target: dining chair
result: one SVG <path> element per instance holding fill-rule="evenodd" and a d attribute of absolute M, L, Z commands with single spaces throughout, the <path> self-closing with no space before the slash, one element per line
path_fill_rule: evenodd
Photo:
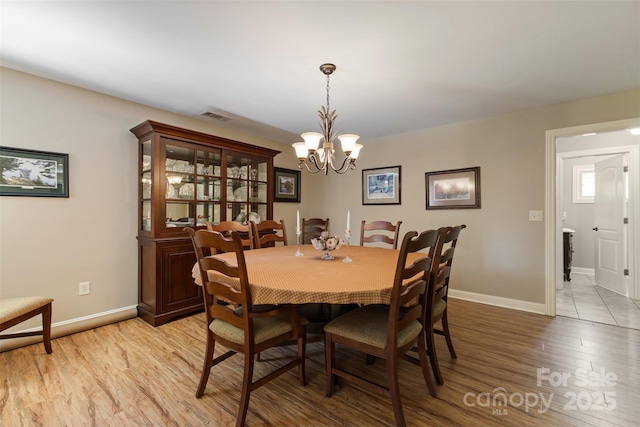
<path fill-rule="evenodd" d="M 246 419 L 251 392 L 298 365 L 298 378 L 302 386 L 306 386 L 305 367 L 306 331 L 307 320 L 296 313 L 295 306 L 291 307 L 278 306 L 267 311 L 255 310 L 252 302 L 242 241 L 237 231 L 231 231 L 228 238 L 219 232 L 186 228 L 187 232 L 190 236 L 197 256 L 203 291 L 207 331 L 205 360 L 196 396 L 200 398 L 204 394 L 211 370 L 216 365 L 237 353 L 244 354 L 244 366 L 242 388 L 236 426 L 243 426 Z M 254 364 L 254 355 L 293 339 L 297 339 L 297 357 L 254 382 L 253 378 Z M 211 250 L 235 254 L 235 265 L 209 255 Z M 229 350 L 214 359 L 214 350 L 217 342 Z M 209 276 L 208 271 L 214 271 L 215 275 Z M 239 283 L 237 288 L 228 283 Z"/>
<path fill-rule="evenodd" d="M 47 354 L 52 354 L 51 341 L 51 331 L 52 303 L 53 299 L 48 297 L 36 296 L 32 297 L 6 298 L 0 299 L 0 332 L 10 328 L 38 315 L 42 314 L 42 331 L 23 332 L 11 333 L 0 335 L 0 339 L 5 339 L 26 337 L 33 336 L 43 336 L 43 342 Z"/>
<path fill-rule="evenodd" d="M 438 230 L 439 235 L 437 248 L 432 267 L 426 309 L 426 326 L 425 330 L 427 346 L 427 352 L 437 384 L 443 385 L 444 381 L 440 370 L 436 353 L 434 334 L 444 335 L 451 357 L 455 359 L 457 358 L 453 345 L 449 329 L 447 303 L 450 276 L 454 253 L 461 230 L 467 227 L 463 224 L 455 227 L 443 227 Z M 440 330 L 435 327 L 439 321 L 442 325 Z"/>
<path fill-rule="evenodd" d="M 253 233 L 253 229 L 249 221 L 245 224 L 235 221 L 220 221 L 217 225 L 210 222 L 205 223 L 208 231 L 216 231 L 226 235 L 231 231 L 236 231 L 240 234 L 242 243 L 243 249 L 247 250 L 256 248 Z"/>
<path fill-rule="evenodd" d="M 367 223 L 363 220 L 361 224 L 360 242 L 362 247 L 366 243 L 382 242 L 391 245 L 393 249 L 397 249 L 397 246 L 400 228 L 402 221 L 398 221 L 395 225 L 393 223 L 386 221 L 374 221 Z"/>
<path fill-rule="evenodd" d="M 329 231 L 329 218 L 325 219 L 317 218 L 312 218 L 308 219 L 302 218 L 302 244 L 310 244 L 312 239 L 318 237 L 324 231 Z"/>
<path fill-rule="evenodd" d="M 398 360 L 417 343 L 419 361 L 424 379 L 431 394 L 436 396 L 427 359 L 424 325 L 425 321 L 425 303 L 432 258 L 437 242 L 438 230 L 429 230 L 419 234 L 414 231 L 406 233 L 402 241 L 391 291 L 390 305 L 367 305 L 349 312 L 329 322 L 324 328 L 325 334 L 326 376 L 326 396 L 331 397 L 337 376 L 352 381 L 366 389 L 372 389 L 390 397 L 397 426 L 406 426 L 400 398 L 398 374 Z M 380 385 L 336 365 L 335 351 L 336 343 L 386 360 L 387 385 Z M 407 255 L 416 252 L 420 257 L 406 266 Z"/>
<path fill-rule="evenodd" d="M 273 246 L 277 243 L 281 243 L 286 247 L 288 244 L 284 219 L 279 222 L 272 220 L 264 220 L 259 223 L 251 222 L 253 229 L 253 235 L 255 239 L 255 246 L 257 249 L 266 247 Z"/>

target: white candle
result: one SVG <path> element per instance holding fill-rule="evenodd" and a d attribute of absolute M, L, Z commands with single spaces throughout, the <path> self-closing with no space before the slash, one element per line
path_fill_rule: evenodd
<path fill-rule="evenodd" d="M 297 212 L 296 229 L 299 230 L 300 228 L 300 220 L 299 209 Z"/>
<path fill-rule="evenodd" d="M 347 228 L 346 228 L 348 232 L 350 229 L 350 211 L 348 211 L 347 216 Z"/>

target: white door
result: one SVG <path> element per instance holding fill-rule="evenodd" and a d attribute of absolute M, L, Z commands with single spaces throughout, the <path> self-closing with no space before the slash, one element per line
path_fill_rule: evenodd
<path fill-rule="evenodd" d="M 624 155 L 618 155 L 602 161 L 595 163 L 595 181 L 594 230 L 596 234 L 595 243 L 595 282 L 599 285 L 621 294 L 629 296 L 624 274 L 624 226 L 623 222 L 625 197 L 623 168 L 624 164 Z"/>

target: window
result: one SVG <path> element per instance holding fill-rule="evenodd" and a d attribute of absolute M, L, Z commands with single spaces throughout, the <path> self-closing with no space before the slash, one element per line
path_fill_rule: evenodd
<path fill-rule="evenodd" d="M 594 203 L 595 189 L 595 177 L 594 164 L 588 165 L 579 165 L 573 166 L 573 203 Z"/>

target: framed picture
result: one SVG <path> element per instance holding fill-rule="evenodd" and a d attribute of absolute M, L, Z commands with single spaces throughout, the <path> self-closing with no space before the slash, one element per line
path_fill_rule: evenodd
<path fill-rule="evenodd" d="M 0 146 L 0 196 L 30 196 L 53 197 L 69 197 L 68 154 L 6 147 Z"/>
<path fill-rule="evenodd" d="M 426 188 L 426 209 L 450 209 L 473 208 L 480 208 L 480 167 L 468 168 L 433 172 L 428 172 L 425 174 Z"/>
<path fill-rule="evenodd" d="M 300 197 L 301 174 L 300 170 L 293 170 L 274 167 L 274 184 L 275 188 L 274 195 L 274 202 L 300 202 L 301 196 Z"/>
<path fill-rule="evenodd" d="M 401 166 L 388 167 L 372 169 L 364 169 L 362 172 L 362 205 L 369 205 L 401 204 Z"/>

